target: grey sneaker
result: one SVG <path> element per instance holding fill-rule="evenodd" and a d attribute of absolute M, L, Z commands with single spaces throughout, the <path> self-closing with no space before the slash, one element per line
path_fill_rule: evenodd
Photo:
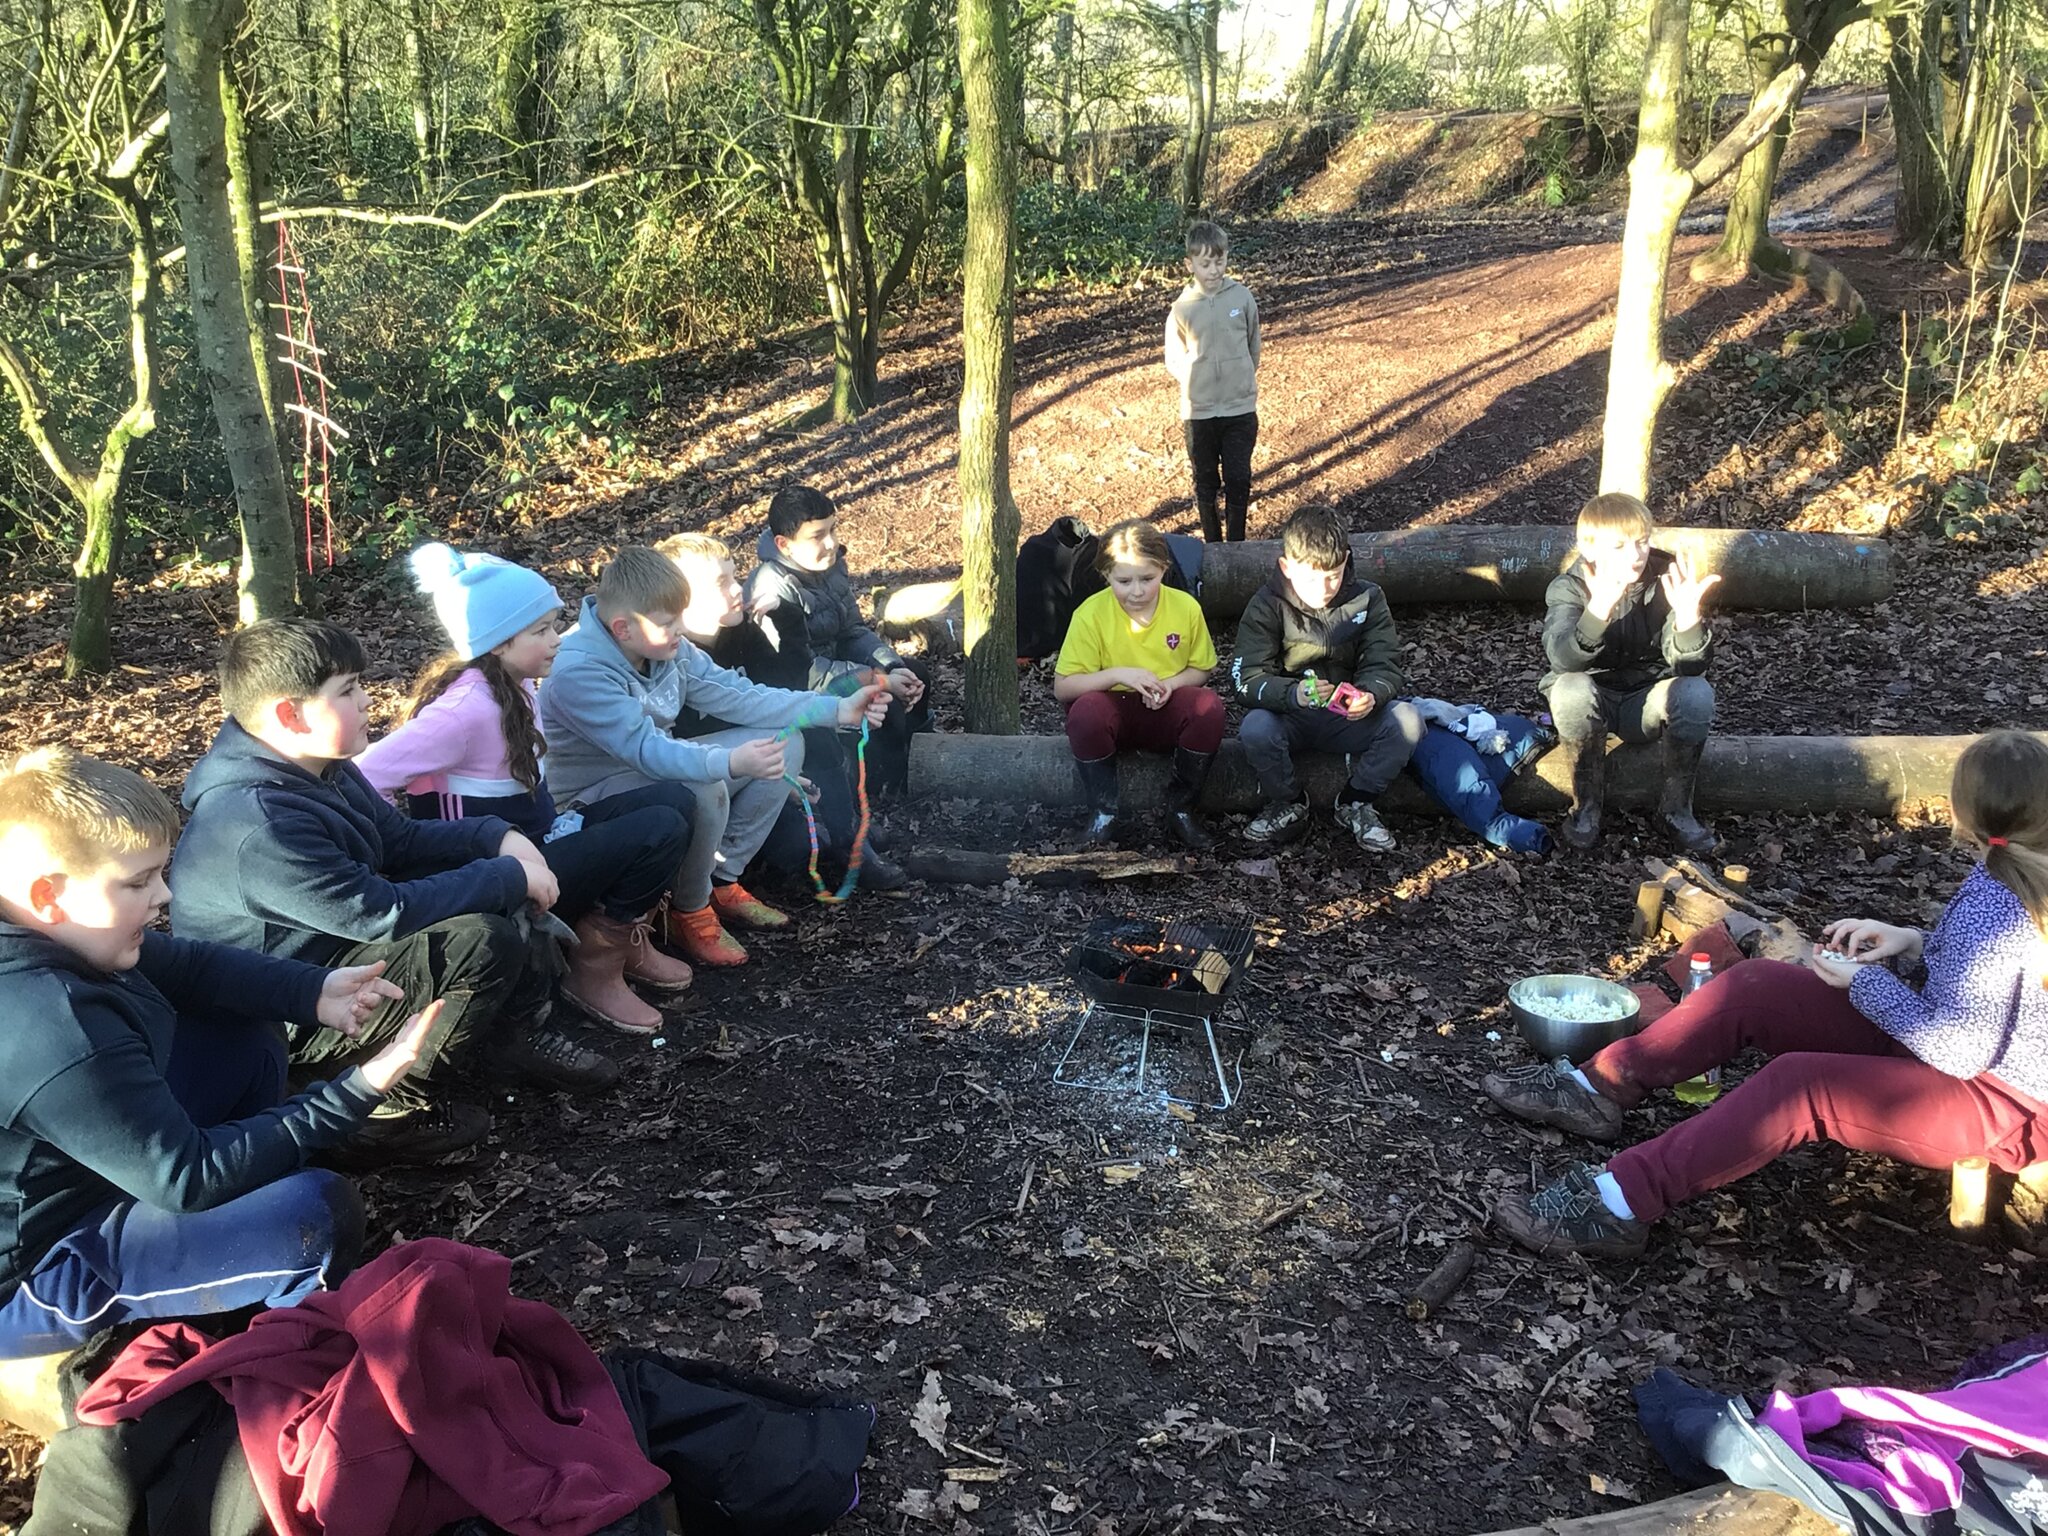
<path fill-rule="evenodd" d="M 1396 839 L 1384 825 L 1374 807 L 1362 801 L 1340 802 L 1335 808 L 1334 815 L 1338 824 L 1350 832 L 1360 847 L 1368 852 L 1391 852 L 1397 847 Z"/>
<path fill-rule="evenodd" d="M 1522 1246 L 1539 1255 L 1578 1253 L 1601 1257 L 1632 1258 L 1645 1252 L 1649 1228 L 1641 1222 L 1616 1216 L 1608 1208 L 1595 1182 L 1599 1167 L 1584 1162 L 1572 1164 L 1550 1184 L 1531 1195 L 1513 1195 L 1502 1200 L 1495 1210 L 1495 1225 Z"/>
<path fill-rule="evenodd" d="M 1310 823 L 1310 809 L 1304 798 L 1293 802 L 1268 802 L 1246 826 L 1243 835 L 1247 841 L 1258 844 L 1291 842 L 1307 831 Z"/>
<path fill-rule="evenodd" d="M 1593 1141 L 1611 1142 L 1620 1136 L 1624 1112 L 1619 1105 L 1582 1085 L 1572 1073 L 1569 1060 L 1561 1056 L 1552 1062 L 1525 1065 L 1486 1075 L 1481 1082 L 1482 1091 L 1501 1109 L 1518 1119 L 1560 1129 Z"/>

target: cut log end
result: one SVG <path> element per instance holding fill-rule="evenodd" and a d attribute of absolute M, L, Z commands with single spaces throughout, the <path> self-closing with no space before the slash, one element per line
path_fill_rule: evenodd
<path fill-rule="evenodd" d="M 1478 1246 L 1470 1240 L 1462 1240 L 1452 1244 L 1445 1256 L 1406 1299 L 1405 1314 L 1411 1321 L 1421 1323 L 1437 1313 L 1464 1284 L 1472 1272 L 1478 1256 Z"/>

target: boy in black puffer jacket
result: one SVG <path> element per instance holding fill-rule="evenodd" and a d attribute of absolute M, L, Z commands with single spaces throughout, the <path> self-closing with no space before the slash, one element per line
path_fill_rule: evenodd
<path fill-rule="evenodd" d="M 775 687 L 841 693 L 853 685 L 849 675 L 872 674 L 870 680 L 886 687 L 891 699 L 886 722 L 874 731 L 869 751 L 870 779 L 883 792 L 902 789 L 906 778 L 909 736 L 932 729 L 926 668 L 904 661 L 862 618 L 849 576 L 845 551 L 837 536 L 837 510 L 829 497 L 814 488 L 796 484 L 779 490 L 768 505 L 768 526 L 758 545 L 759 563 L 744 586 L 747 609 L 772 644 L 773 659 L 751 670 L 753 680 Z"/>
<path fill-rule="evenodd" d="M 1349 540 L 1334 512 L 1320 506 L 1299 509 L 1284 526 L 1279 567 L 1274 579 L 1253 596 L 1239 622 L 1231 678 L 1248 708 L 1239 732 L 1264 793 L 1265 806 L 1246 827 L 1247 840 L 1262 843 L 1291 841 L 1307 829 L 1309 811 L 1291 760 L 1296 750 L 1342 752 L 1352 761 L 1347 783 L 1335 808 L 1336 819 L 1367 851 L 1388 852 L 1396 845 L 1372 804 L 1403 769 L 1423 735 L 1425 723 L 1410 703 L 1396 699 L 1404 687 L 1396 629 L 1383 592 L 1351 572 Z M 1357 691 L 1340 710 L 1332 707 L 1334 691 L 1345 682 Z"/>
<path fill-rule="evenodd" d="M 1703 675 L 1712 656 L 1712 636 L 1701 615 L 1701 600 L 1719 576 L 1698 574 L 1689 559 L 1650 547 L 1655 524 L 1644 503 L 1627 493 L 1604 493 L 1582 507 L 1577 524 L 1578 556 L 1548 587 L 1543 643 L 1551 671 L 1542 681 L 1571 774 L 1573 809 L 1560 834 L 1571 847 L 1586 850 L 1598 840 L 1605 780 L 1606 738 L 1610 730 L 1629 743 L 1661 742 L 1663 771 L 1658 819 L 1683 850 L 1710 853 L 1718 839 L 1693 816 L 1693 785 L 1714 712 L 1714 691 Z"/>

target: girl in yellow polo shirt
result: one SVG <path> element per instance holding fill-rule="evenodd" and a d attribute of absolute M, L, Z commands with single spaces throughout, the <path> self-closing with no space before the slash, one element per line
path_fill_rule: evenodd
<path fill-rule="evenodd" d="M 1097 564 L 1108 585 L 1077 606 L 1058 659 L 1053 692 L 1066 709 L 1066 730 L 1092 814 L 1086 834 L 1092 843 L 1114 840 L 1119 806 L 1117 753 L 1128 750 L 1172 751 L 1173 771 L 1165 818 L 1168 831 L 1193 850 L 1210 848 L 1214 841 L 1194 817 L 1193 808 L 1225 731 L 1222 699 L 1204 683 L 1217 658 L 1201 607 L 1191 594 L 1162 584 L 1172 558 L 1165 536 L 1148 521 L 1130 520 L 1111 527 L 1102 538 Z"/>

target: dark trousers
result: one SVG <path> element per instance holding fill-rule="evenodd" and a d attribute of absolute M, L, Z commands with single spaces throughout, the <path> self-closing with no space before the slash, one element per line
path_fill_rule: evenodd
<path fill-rule="evenodd" d="M 1953 1078 L 1916 1058 L 1857 1011 L 1847 996 L 1801 966 L 1753 959 L 1731 967 L 1643 1031 L 1595 1054 L 1582 1069 L 1604 1095 L 1630 1108 L 1654 1088 L 1671 1086 L 1726 1063 L 1747 1047 L 1769 1053 L 1774 1059 L 1738 1087 L 1660 1136 L 1619 1153 L 1608 1164 L 1638 1220 L 1654 1221 L 1674 1204 L 1747 1175 L 1798 1145 L 1821 1139 L 1924 1167 L 1944 1169 L 1963 1157 L 1984 1156 L 2012 1172 L 2048 1155 L 2048 1109 L 1987 1073 L 1968 1079 Z"/>
<path fill-rule="evenodd" d="M 1256 413 L 1184 421 L 1184 439 L 1191 464 L 1195 495 L 1205 540 L 1244 541 L 1252 475 L 1252 459 L 1258 436 L 1259 419 Z M 1219 489 L 1223 497 L 1224 517 L 1219 523 L 1217 503 Z"/>
<path fill-rule="evenodd" d="M 903 663 L 926 687 L 915 705 L 908 706 L 892 696 L 884 724 L 871 730 L 867 755 L 871 796 L 898 795 L 907 788 L 908 755 L 912 736 L 932 731 L 931 697 L 932 671 L 924 661 L 912 659 Z M 853 823 L 854 790 L 858 730 L 848 731 L 806 730 L 806 775 L 834 800 L 833 825 L 843 825 L 849 845 Z M 831 769 L 810 755 L 814 737 L 835 736 L 837 745 Z M 821 772 L 833 779 L 829 788 Z"/>
<path fill-rule="evenodd" d="M 1219 695 L 1205 685 L 1175 689 L 1161 708 L 1149 709 L 1135 691 L 1106 690 L 1082 694 L 1066 707 L 1066 734 L 1075 757 L 1082 762 L 1102 760 L 1124 750 L 1170 751 L 1179 748 L 1210 755 L 1219 749 L 1225 729 L 1225 710 Z"/>
<path fill-rule="evenodd" d="M 688 843 L 696 804 L 695 791 L 682 783 L 662 783 L 608 797 L 582 808 L 583 826 L 579 831 L 547 841 L 540 851 L 561 886 L 555 914 L 572 925 L 594 909 L 613 919 L 632 920 L 649 913 L 669 889 Z"/>
<path fill-rule="evenodd" d="M 1644 688 L 1626 691 L 1604 687 L 1587 673 L 1563 673 L 1552 683 L 1548 696 L 1557 731 L 1562 739 L 1572 741 L 1603 737 L 1610 731 L 1627 743 L 1651 743 L 1668 732 L 1679 741 L 1704 741 L 1710 732 L 1714 713 L 1714 690 L 1704 676 L 1669 677 Z"/>
<path fill-rule="evenodd" d="M 1482 754 L 1468 739 L 1445 727 L 1429 723 L 1408 766 L 1434 798 L 1467 827 L 1493 846 L 1529 852 L 1541 849 L 1547 835 L 1539 824 L 1502 809 L 1502 791 L 1522 763 L 1542 745 L 1536 723 L 1515 714 L 1496 716 L 1498 728 L 1509 737 L 1506 752 Z"/>
<path fill-rule="evenodd" d="M 308 1168 L 203 1212 L 175 1213 L 129 1201 L 113 1202 L 57 1244 L 0 1306 L 0 1358 L 18 1358 L 72 1349 L 104 1328 L 132 1320 L 192 1316 L 257 1306 L 287 1306 L 351 1270 L 362 1251 L 366 1216 L 352 1183 L 326 1170 Z M 245 1022 L 180 1019 L 165 1079 L 196 1124 L 210 1127 L 256 1115 L 282 1102 L 285 1052 L 277 1030 Z"/>
<path fill-rule="evenodd" d="M 333 960 L 335 968 L 385 962 L 384 978 L 405 992 L 403 1001 L 387 1003 L 368 1019 L 354 1039 L 328 1029 L 294 1028 L 290 1038 L 290 1058 L 304 1077 L 323 1077 L 368 1059 L 397 1036 L 406 1018 L 437 997 L 445 1006 L 423 1048 L 412 1076 L 386 1097 L 387 1105 L 418 1096 L 413 1083 L 445 1077 L 447 1069 L 476 1070 L 496 1033 L 501 1011 L 521 1021 L 536 1013 L 547 998 L 551 981 L 530 963 L 530 948 L 513 919 L 493 914 L 472 914 L 435 924 L 403 939 L 350 946 Z"/>
<path fill-rule="evenodd" d="M 1424 732 L 1423 718 L 1407 700 L 1396 700 L 1355 721 L 1327 709 L 1247 710 L 1239 734 L 1268 803 L 1293 803 L 1302 797 L 1292 755 L 1301 750 L 1340 753 L 1349 757 L 1348 786 L 1359 798 L 1371 801 L 1384 791 L 1408 762 Z"/>

